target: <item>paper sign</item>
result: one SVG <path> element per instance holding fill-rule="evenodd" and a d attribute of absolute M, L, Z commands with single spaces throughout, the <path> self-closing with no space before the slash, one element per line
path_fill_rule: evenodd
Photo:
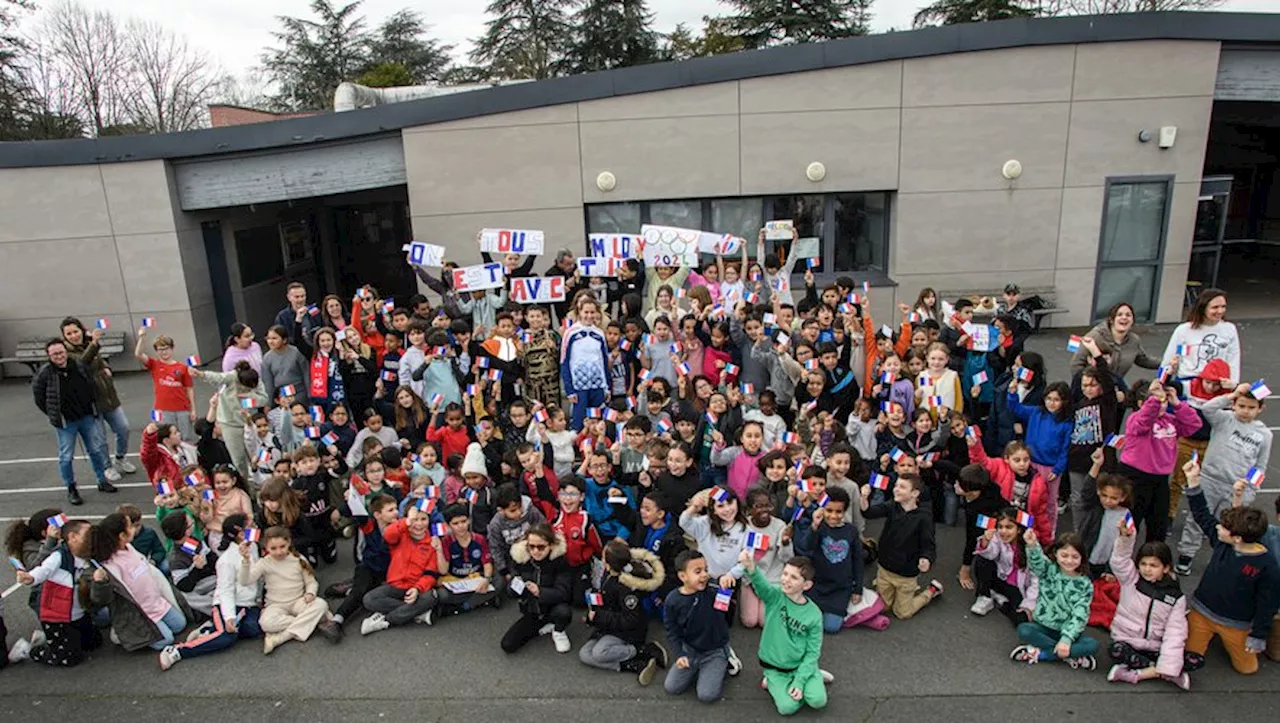
<path fill-rule="evenodd" d="M 617 259 L 634 258 L 641 258 L 644 245 L 644 241 L 640 236 L 633 234 L 601 234 L 588 235 L 588 244 L 589 252 L 592 257 Z"/>
<path fill-rule="evenodd" d="M 526 585 L 522 578 L 518 576 L 511 578 L 509 585 L 509 589 L 517 595 L 522 595 L 525 590 Z"/>
<path fill-rule="evenodd" d="M 445 247 L 421 242 L 413 242 L 401 248 L 408 252 L 410 263 L 421 266 L 442 267 L 444 258 Z"/>
<path fill-rule="evenodd" d="M 577 263 L 579 274 L 585 277 L 615 277 L 623 259 L 608 257 L 596 257 L 577 257 Z"/>
<path fill-rule="evenodd" d="M 791 256 L 795 258 L 821 258 L 821 239 L 814 237 L 807 237 L 805 238 L 796 239 L 791 248 Z"/>
<path fill-rule="evenodd" d="M 368 517 L 368 512 L 364 502 L 363 498 L 354 487 L 347 489 L 346 499 L 349 509 L 353 517 Z"/>
<path fill-rule="evenodd" d="M 505 282 L 505 273 L 501 264 L 491 263 L 457 268 L 452 271 L 453 286 L 454 290 L 459 292 L 500 288 Z"/>
<path fill-rule="evenodd" d="M 483 577 L 472 577 L 460 580 L 444 581 L 442 584 L 451 592 L 457 594 L 463 594 L 476 592 L 484 579 Z"/>
<path fill-rule="evenodd" d="M 987 325 L 974 325 L 970 333 L 971 343 L 971 350 L 981 352 L 987 352 L 992 350 L 992 336 L 990 332 L 991 327 Z"/>
<path fill-rule="evenodd" d="M 793 220 L 774 220 L 765 222 L 765 236 L 766 240 L 792 240 L 793 236 L 794 223 Z"/>
<path fill-rule="evenodd" d="M 495 253 L 511 253 L 527 255 L 539 255 L 543 253 L 544 247 L 544 232 L 536 230 L 482 229 L 480 233 L 480 251 Z"/>
<path fill-rule="evenodd" d="M 566 297 L 565 278 L 561 276 L 550 276 L 548 277 L 530 277 L 512 278 L 509 294 L 510 300 L 517 303 L 528 304 L 564 301 Z"/>
<path fill-rule="evenodd" d="M 693 229 L 651 225 L 642 225 L 641 234 L 644 243 L 643 256 L 645 263 L 651 266 L 698 266 L 700 253 L 730 255 L 740 253 L 745 242 L 741 238 L 726 234 L 716 234 Z"/>

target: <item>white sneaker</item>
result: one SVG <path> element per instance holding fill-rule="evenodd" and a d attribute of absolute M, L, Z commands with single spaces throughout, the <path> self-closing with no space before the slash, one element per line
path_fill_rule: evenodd
<path fill-rule="evenodd" d="M 995 604 L 999 606 L 1003 606 L 1009 602 L 1007 596 L 1001 594 L 993 591 L 991 596 Z"/>
<path fill-rule="evenodd" d="M 38 630 L 33 631 L 31 638 L 31 647 L 35 648 L 47 644 L 47 638 L 43 630 Z"/>
<path fill-rule="evenodd" d="M 551 634 L 554 630 L 554 623 L 547 623 L 540 628 L 538 632 L 539 636 L 545 636 Z"/>
<path fill-rule="evenodd" d="M 180 651 L 175 646 L 167 646 L 159 653 L 159 663 L 162 671 L 166 671 L 182 659 Z"/>
<path fill-rule="evenodd" d="M 385 618 L 385 616 L 379 613 L 372 613 L 362 621 L 361 628 L 361 635 L 367 635 L 376 632 L 388 629 L 391 625 Z"/>
<path fill-rule="evenodd" d="M 106 480 L 113 483 L 121 481 L 121 473 L 113 466 L 108 466 L 103 475 Z"/>
<path fill-rule="evenodd" d="M 983 595 L 976 598 L 969 612 L 979 616 L 984 616 L 991 612 L 995 607 L 995 603 L 991 597 Z"/>
<path fill-rule="evenodd" d="M 553 629 L 551 635 L 554 642 L 555 648 L 558 653 L 569 653 L 572 647 L 570 639 L 566 632 L 558 631 Z"/>
<path fill-rule="evenodd" d="M 824 684 L 829 685 L 833 683 L 835 679 L 833 674 L 828 671 L 824 669 L 819 669 L 819 672 L 823 680 Z"/>
<path fill-rule="evenodd" d="M 430 609 L 414 618 L 415 622 L 429 626 L 433 625 L 433 609 Z"/>
<path fill-rule="evenodd" d="M 8 661 L 13 664 L 30 659 L 30 652 L 33 646 L 27 639 L 20 638 L 15 643 L 10 650 L 8 656 Z"/>
<path fill-rule="evenodd" d="M 115 645 L 120 645 L 120 641 L 118 636 L 113 626 L 109 631 L 109 638 L 111 642 Z"/>
<path fill-rule="evenodd" d="M 116 461 L 115 466 L 117 470 L 125 474 L 133 474 L 139 471 L 137 467 L 126 459 L 121 459 Z"/>
<path fill-rule="evenodd" d="M 730 676 L 737 676 L 741 671 L 743 666 L 741 660 L 731 646 L 728 655 L 728 672 Z"/>

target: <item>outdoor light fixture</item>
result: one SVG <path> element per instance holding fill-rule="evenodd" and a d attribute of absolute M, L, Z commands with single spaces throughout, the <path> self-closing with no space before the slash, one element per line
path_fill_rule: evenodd
<path fill-rule="evenodd" d="M 1003 177 L 1009 180 L 1015 180 L 1022 175 L 1023 168 L 1021 162 L 1015 159 L 1010 159 L 1004 163 L 1001 173 Z"/>
<path fill-rule="evenodd" d="M 812 182 L 820 182 L 825 178 L 826 170 L 823 163 L 815 161 L 810 163 L 806 169 L 806 177 Z"/>
<path fill-rule="evenodd" d="M 609 192 L 615 189 L 616 185 L 616 178 L 612 172 L 605 171 L 598 174 L 596 181 L 597 188 L 603 192 Z"/>

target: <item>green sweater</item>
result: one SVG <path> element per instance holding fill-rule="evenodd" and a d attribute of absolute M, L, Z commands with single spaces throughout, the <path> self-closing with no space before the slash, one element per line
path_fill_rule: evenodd
<path fill-rule="evenodd" d="M 818 664 L 823 638 L 823 615 L 817 604 L 806 598 L 803 604 L 797 604 L 784 594 L 779 587 L 768 582 L 756 567 L 749 574 L 753 591 L 765 605 L 765 617 L 758 655 L 760 661 L 765 667 L 792 674 L 792 679 L 787 688 L 800 687 L 812 676 L 818 674 Z"/>
<path fill-rule="evenodd" d="M 1027 548 L 1029 569 L 1039 578 L 1039 593 L 1034 613 L 1034 621 L 1046 627 L 1060 632 L 1060 642 L 1070 644 L 1080 637 L 1086 626 L 1093 594 L 1092 583 L 1087 575 L 1065 575 L 1055 562 L 1051 562 L 1044 554 L 1039 544 L 1029 544 Z"/>

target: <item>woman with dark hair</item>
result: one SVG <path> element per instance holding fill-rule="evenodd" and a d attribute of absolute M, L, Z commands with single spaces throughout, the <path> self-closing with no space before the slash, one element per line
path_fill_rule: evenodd
<path fill-rule="evenodd" d="M 320 307 L 321 325 L 340 331 L 344 329 L 350 323 L 342 299 L 336 295 L 331 294 L 324 297 Z"/>
<path fill-rule="evenodd" d="M 96 408 L 98 422 L 103 426 L 101 448 L 104 455 L 108 455 L 111 465 L 105 469 L 104 476 L 107 482 L 118 482 L 123 474 L 137 473 L 137 467 L 125 459 L 130 445 L 129 423 L 114 385 L 113 373 L 105 357 L 100 354 L 99 346 L 102 330 L 96 329 L 88 334 L 80 320 L 74 317 L 65 317 L 60 324 L 61 335 L 69 358 L 82 363 L 93 384 L 93 403 Z M 110 460 L 108 438 L 104 429 L 109 426 L 115 437 L 115 458 Z"/>
<path fill-rule="evenodd" d="M 231 324 L 230 333 L 225 341 L 222 362 L 222 371 L 227 372 L 233 370 L 239 361 L 247 361 L 253 369 L 261 374 L 263 356 L 261 348 L 255 341 L 255 335 L 251 327 L 239 322 Z"/>
<path fill-rule="evenodd" d="M 1201 292 L 1192 308 L 1188 313 L 1186 321 L 1175 328 L 1162 357 L 1162 363 L 1170 367 L 1177 359 L 1177 378 L 1181 381 L 1188 381 L 1197 377 L 1208 363 L 1217 358 L 1226 362 L 1230 371 L 1229 381 L 1241 382 L 1241 347 L 1237 329 L 1233 323 L 1225 320 L 1227 301 L 1225 292 L 1211 288 Z"/>
<path fill-rule="evenodd" d="M 304 354 L 295 346 L 290 343 L 288 330 L 281 326 L 276 325 L 269 328 L 266 334 L 268 350 L 263 356 L 260 370 L 261 380 L 272 405 L 279 396 L 280 387 L 293 386 L 296 392 L 294 396 L 305 404 L 308 399 L 308 362 Z"/>
<path fill-rule="evenodd" d="M 1096 341 L 1101 353 L 1110 357 L 1109 370 L 1118 379 L 1123 379 L 1133 365 L 1148 369 L 1156 369 L 1162 363 L 1159 359 L 1148 356 L 1140 337 L 1133 329 L 1135 318 L 1133 306 L 1126 302 L 1120 302 L 1111 307 L 1105 319 L 1094 326 L 1085 336 Z M 1073 376 L 1085 368 L 1090 358 L 1090 351 L 1082 346 L 1072 358 L 1071 371 Z"/>

